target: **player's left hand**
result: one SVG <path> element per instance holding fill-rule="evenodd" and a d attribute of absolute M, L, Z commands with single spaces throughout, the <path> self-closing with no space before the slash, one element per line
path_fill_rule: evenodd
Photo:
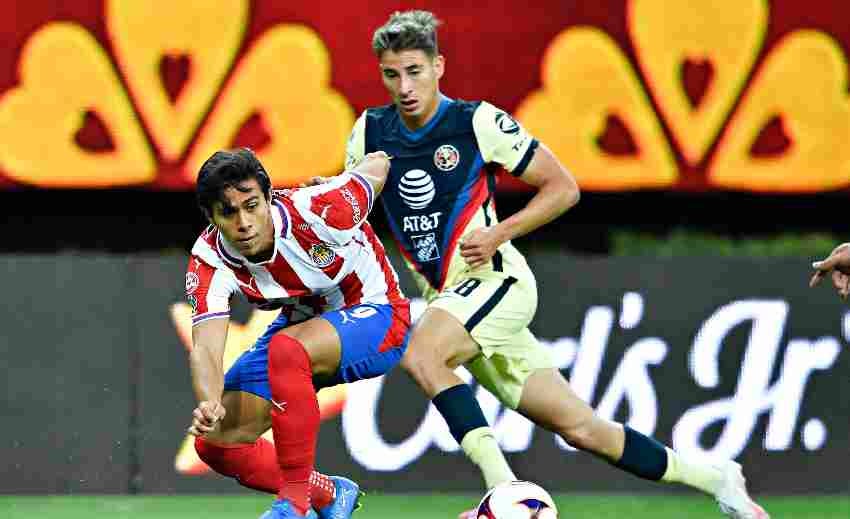
<path fill-rule="evenodd" d="M 188 433 L 198 437 L 203 436 L 215 429 L 219 422 L 223 419 L 226 414 L 226 409 L 220 402 L 214 401 L 201 401 L 193 412 L 192 424 L 188 429 Z"/>
<path fill-rule="evenodd" d="M 466 262 L 473 269 L 485 264 L 491 260 L 497 249 L 504 241 L 493 227 L 475 229 L 464 237 L 459 244 L 461 256 Z"/>

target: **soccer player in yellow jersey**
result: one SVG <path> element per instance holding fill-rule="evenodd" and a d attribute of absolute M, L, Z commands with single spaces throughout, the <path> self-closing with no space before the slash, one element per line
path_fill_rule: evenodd
<path fill-rule="evenodd" d="M 438 50 L 436 17 L 428 11 L 395 12 L 373 35 L 373 46 L 382 79 L 393 103 L 367 110 L 358 118 L 348 142 L 347 163 L 354 164 L 369 152 L 383 151 L 394 158 L 381 198 L 392 232 L 429 306 L 414 329 L 401 364 L 437 407 L 466 455 L 481 468 L 487 488 L 515 478 L 469 386 L 453 372 L 461 364 L 506 406 L 516 410 L 541 427 L 559 434 L 568 444 L 601 457 L 617 467 L 645 479 L 686 484 L 714 496 L 725 514 L 738 519 L 763 519 L 769 516 L 748 497 L 740 465 L 730 460 L 695 461 L 628 427 L 600 418 L 573 391 L 528 327 L 537 307 L 536 281 L 526 262 L 509 240 L 526 234 L 556 218 L 579 201 L 579 190 L 573 177 L 544 144 L 537 141 L 507 113 L 486 102 L 455 100 L 441 93 L 439 84 L 447 62 Z M 525 207 L 500 223 L 494 210 L 495 173 L 500 167 L 538 190 Z M 474 518 L 474 511 L 460 515 Z"/>

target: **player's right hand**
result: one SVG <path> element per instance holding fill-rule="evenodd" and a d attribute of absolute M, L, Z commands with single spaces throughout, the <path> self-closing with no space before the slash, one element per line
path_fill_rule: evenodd
<path fill-rule="evenodd" d="M 188 429 L 188 433 L 197 436 L 202 436 L 214 430 L 219 421 L 223 419 L 226 414 L 226 409 L 219 401 L 201 401 L 193 412 L 192 424 Z"/>
<path fill-rule="evenodd" d="M 840 296 L 845 300 L 850 294 L 850 243 L 843 243 L 836 247 L 826 259 L 814 262 L 812 266 L 815 270 L 809 284 L 812 287 L 819 283 L 823 277 L 830 273 L 835 288 Z"/>

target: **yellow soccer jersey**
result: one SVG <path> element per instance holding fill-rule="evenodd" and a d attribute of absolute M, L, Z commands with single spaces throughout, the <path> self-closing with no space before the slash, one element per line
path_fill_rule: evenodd
<path fill-rule="evenodd" d="M 436 116 L 425 126 L 415 131 L 406 128 L 393 105 L 366 110 L 357 120 L 348 142 L 346 166 L 351 167 L 367 153 L 381 150 L 392 156 L 390 173 L 380 198 L 392 232 L 425 297 L 430 301 L 443 288 L 454 284 L 470 270 L 461 256 L 458 245 L 461 239 L 472 230 L 495 225 L 497 221 L 494 206 L 495 174 L 502 167 L 517 177 L 525 171 L 538 145 L 537 141 L 509 114 L 485 102 L 469 102 L 443 97 Z M 509 243 L 502 244 L 490 263 L 476 270 L 507 272 L 516 277 L 531 276 L 523 256 Z"/>

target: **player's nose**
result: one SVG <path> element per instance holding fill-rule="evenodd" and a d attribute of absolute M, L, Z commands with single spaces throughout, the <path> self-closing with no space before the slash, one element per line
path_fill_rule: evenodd
<path fill-rule="evenodd" d="M 239 212 L 236 217 L 236 221 L 237 229 L 241 232 L 246 232 L 252 229 L 252 223 L 250 218 L 245 213 Z"/>
<path fill-rule="evenodd" d="M 413 91 L 413 83 L 411 79 L 407 76 L 402 76 L 400 83 L 400 90 L 399 92 L 401 97 L 404 98 L 408 97 Z"/>

